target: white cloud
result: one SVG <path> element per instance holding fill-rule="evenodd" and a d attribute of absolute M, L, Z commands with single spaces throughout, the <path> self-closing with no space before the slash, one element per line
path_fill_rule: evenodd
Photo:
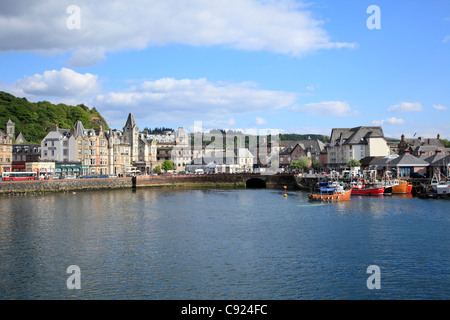
<path fill-rule="evenodd" d="M 424 110 L 423 106 L 419 103 L 402 102 L 402 103 L 389 107 L 388 110 L 390 112 L 417 112 L 422 111 Z"/>
<path fill-rule="evenodd" d="M 62 52 L 76 50 L 69 62 L 73 66 L 80 64 L 85 65 L 103 59 L 104 53 L 124 49 L 142 49 L 151 46 L 160 46 L 174 43 L 193 46 L 220 46 L 239 50 L 266 51 L 295 56 L 301 56 L 310 52 L 323 49 L 354 48 L 356 44 L 333 41 L 323 27 L 324 22 L 317 19 L 301 2 L 290 0 L 269 0 L 265 1 L 247 0 L 216 0 L 212 1 L 198 0 L 183 1 L 175 0 L 155 1 L 135 0 L 131 6 L 128 2 L 106 0 L 86 1 L 80 4 L 81 29 L 68 29 L 66 22 L 70 16 L 65 9 L 74 2 L 70 0 L 58 1 L 45 0 L 43 1 L 28 1 L 27 5 L 22 5 L 11 2 L 0 13 L 0 30 L 9 30 L 0 34 L 0 51 L 57 51 Z M 87 62 L 82 56 L 81 52 L 90 52 Z"/>
<path fill-rule="evenodd" d="M 393 125 L 403 124 L 404 122 L 404 120 L 399 118 L 392 117 L 384 120 L 376 120 L 372 121 L 372 124 L 376 125 L 380 125 L 378 126 L 385 124 L 385 123 Z"/>
<path fill-rule="evenodd" d="M 26 96 L 66 98 L 72 98 L 77 97 L 80 99 L 83 97 L 98 93 L 100 89 L 100 84 L 98 81 L 98 76 L 89 73 L 81 74 L 67 68 L 62 68 L 60 71 L 56 70 L 46 71 L 42 74 L 36 74 L 32 76 L 27 76 L 22 79 L 17 80 L 12 86 L 12 92 L 16 93 L 21 93 Z"/>
<path fill-rule="evenodd" d="M 256 124 L 258 125 L 262 125 L 267 123 L 267 120 L 261 117 L 256 117 Z"/>
<path fill-rule="evenodd" d="M 214 119 L 205 121 L 203 122 L 202 120 L 202 126 L 203 130 L 218 129 L 228 129 L 234 126 L 236 123 L 235 119 L 231 118 L 230 119 L 222 120 Z"/>
<path fill-rule="evenodd" d="M 243 83 L 212 82 L 205 79 L 185 79 L 163 78 L 152 81 L 145 81 L 140 84 L 121 91 L 100 94 L 95 97 L 93 104 L 104 110 L 116 110 L 121 111 L 125 114 L 130 111 L 134 113 L 136 117 L 140 117 L 162 121 L 172 121 L 218 119 L 235 116 L 241 114 L 261 112 L 292 106 L 297 98 L 297 94 L 290 92 L 263 90 L 253 84 Z"/>
<path fill-rule="evenodd" d="M 450 42 L 450 35 L 446 35 L 442 41 L 444 43 Z"/>
<path fill-rule="evenodd" d="M 351 108 L 346 102 L 338 101 L 325 101 L 323 102 L 315 103 L 311 103 L 303 105 L 299 105 L 295 106 L 290 109 L 292 111 L 306 113 L 313 115 L 324 116 L 335 116 L 339 117 L 354 116 L 359 114 L 359 112 Z"/>
<path fill-rule="evenodd" d="M 87 67 L 94 65 L 96 65 L 102 61 L 106 58 L 105 53 L 103 48 L 81 48 L 74 51 L 71 56 L 65 63 L 70 67 L 76 68 Z"/>
<path fill-rule="evenodd" d="M 434 108 L 438 110 L 447 110 L 448 108 L 444 106 L 440 105 L 433 105 L 433 109 Z"/>

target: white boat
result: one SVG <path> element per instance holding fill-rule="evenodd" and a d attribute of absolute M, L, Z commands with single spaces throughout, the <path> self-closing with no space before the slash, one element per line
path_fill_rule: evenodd
<path fill-rule="evenodd" d="M 448 181 L 448 179 L 441 180 L 438 175 L 434 175 L 431 181 L 429 191 L 430 189 L 431 196 L 438 197 L 450 197 L 450 181 Z"/>

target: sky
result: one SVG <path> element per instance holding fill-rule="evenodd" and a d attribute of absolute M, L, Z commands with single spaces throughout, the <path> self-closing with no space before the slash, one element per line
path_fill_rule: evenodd
<path fill-rule="evenodd" d="M 197 122 L 203 131 L 216 128 L 258 133 L 268 129 L 288 133 L 331 135 L 332 128 L 349 128 L 361 126 L 382 126 L 385 136 L 396 138 L 428 137 L 450 138 L 450 0 L 421 1 L 417 0 L 184 0 L 40 0 L 0 1 L 0 89 L 33 102 L 43 100 L 74 105 L 83 103 L 100 111 L 110 127 L 122 130 L 129 113 L 133 114 L 140 129 L 158 127 L 185 128 L 192 132 Z"/>

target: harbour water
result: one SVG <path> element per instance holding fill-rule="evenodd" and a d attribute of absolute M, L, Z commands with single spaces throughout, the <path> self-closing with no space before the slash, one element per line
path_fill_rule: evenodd
<path fill-rule="evenodd" d="M 421 200 L 407 196 L 357 197 L 343 203 L 311 203 L 303 191 L 289 191 L 285 199 L 283 190 L 235 190 L 125 189 L 119 190 L 0 197 L 0 299 L 209 299 L 299 300 L 308 299 L 447 299 L 450 295 L 450 257 L 449 252 L 450 229 L 449 200 Z M 81 289 L 68 289 L 67 280 L 71 276 L 66 269 L 73 264 L 80 268 Z M 372 265 L 380 267 L 380 289 L 369 289 L 367 268 Z"/>

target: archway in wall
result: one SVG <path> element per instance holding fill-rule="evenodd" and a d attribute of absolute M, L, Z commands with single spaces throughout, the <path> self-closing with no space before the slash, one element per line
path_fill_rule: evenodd
<path fill-rule="evenodd" d="M 252 178 L 246 181 L 246 188 L 251 189 L 262 189 L 266 188 L 266 183 L 263 179 L 257 178 Z"/>

